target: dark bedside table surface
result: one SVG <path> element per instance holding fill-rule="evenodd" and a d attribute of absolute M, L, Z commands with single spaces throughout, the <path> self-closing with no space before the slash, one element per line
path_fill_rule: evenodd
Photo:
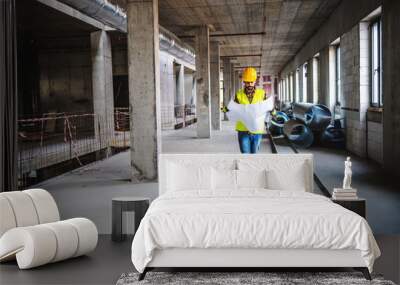
<path fill-rule="evenodd" d="M 366 218 L 366 199 L 360 198 L 356 199 L 348 200 L 341 200 L 331 199 L 334 203 L 338 204 L 347 209 L 354 212 L 363 217 Z"/>

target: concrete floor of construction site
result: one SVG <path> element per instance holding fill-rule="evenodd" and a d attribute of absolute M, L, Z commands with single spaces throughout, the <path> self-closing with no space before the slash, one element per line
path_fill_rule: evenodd
<path fill-rule="evenodd" d="M 146 196 L 152 199 L 157 197 L 157 183 L 130 183 L 130 152 L 126 151 L 101 161 L 96 162 L 41 183 L 35 186 L 49 190 L 58 204 L 62 219 L 80 216 L 89 218 L 95 222 L 101 235 L 96 251 L 86 256 L 37 268 L 32 270 L 18 270 L 14 262 L 10 262 L 0 266 L 1 284 L 114 284 L 122 272 L 134 271 L 130 258 L 130 246 L 131 238 L 121 243 L 114 243 L 110 241 L 111 223 L 111 201 L 114 196 Z M 383 254 L 376 262 L 375 271 L 394 281 L 399 282 L 398 278 L 400 237 L 400 193 L 395 191 L 395 185 L 390 183 L 385 179 L 379 166 L 371 162 L 353 156 L 353 186 L 357 188 L 360 196 L 367 199 L 367 218 L 374 232 Z M 239 152 L 236 134 L 233 125 L 227 122 L 223 122 L 222 130 L 213 132 L 211 139 L 196 139 L 196 125 L 179 130 L 163 131 L 162 136 L 162 152 L 171 153 L 178 152 L 235 153 Z M 315 157 L 315 171 L 329 190 L 341 184 L 343 172 L 343 162 L 347 155 L 346 151 L 314 147 L 301 152 L 312 152 Z M 260 152 L 266 153 L 270 152 L 269 140 L 263 139 Z M 290 149 L 280 146 L 278 150 L 282 152 L 290 152 Z"/>

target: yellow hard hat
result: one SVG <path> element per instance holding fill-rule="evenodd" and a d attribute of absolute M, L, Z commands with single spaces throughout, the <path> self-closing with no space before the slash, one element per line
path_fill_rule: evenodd
<path fill-rule="evenodd" d="M 257 73 L 256 69 L 251 67 L 248 67 L 244 69 L 242 76 L 242 80 L 245 82 L 255 82 L 257 79 Z"/>

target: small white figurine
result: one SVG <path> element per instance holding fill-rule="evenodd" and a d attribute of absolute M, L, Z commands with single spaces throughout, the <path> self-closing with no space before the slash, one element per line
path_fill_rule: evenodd
<path fill-rule="evenodd" d="M 352 162 L 350 161 L 350 157 L 347 157 L 346 161 L 344 162 L 345 166 L 344 175 L 343 185 L 343 189 L 352 189 L 351 186 L 352 175 L 352 171 L 351 166 L 352 168 Z"/>

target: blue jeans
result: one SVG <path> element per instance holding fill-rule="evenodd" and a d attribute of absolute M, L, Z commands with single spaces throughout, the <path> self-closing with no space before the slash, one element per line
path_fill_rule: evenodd
<path fill-rule="evenodd" d="M 254 134 L 247 132 L 242 131 L 238 131 L 238 137 L 239 145 L 241 153 L 257 153 L 260 147 L 261 140 L 262 138 L 262 134 Z"/>

